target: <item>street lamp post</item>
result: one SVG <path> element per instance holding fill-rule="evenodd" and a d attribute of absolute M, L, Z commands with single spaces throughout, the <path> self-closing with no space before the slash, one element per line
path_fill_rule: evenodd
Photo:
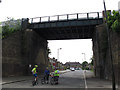
<path fill-rule="evenodd" d="M 84 61 L 86 61 L 86 54 L 85 53 L 81 53 L 84 54 Z"/>
<path fill-rule="evenodd" d="M 120 0 L 118 3 L 118 9 L 120 15 Z"/>
<path fill-rule="evenodd" d="M 57 60 L 59 60 L 59 50 L 63 49 L 62 48 L 58 48 L 57 51 Z"/>
<path fill-rule="evenodd" d="M 108 45 L 110 57 L 111 61 L 112 71 L 112 86 L 113 90 L 116 90 L 115 78 L 114 69 L 112 55 L 111 46 L 110 33 L 107 23 L 108 18 L 106 10 L 105 0 L 103 0 L 104 8 L 104 12 L 106 19 L 106 27 L 108 38 Z"/>

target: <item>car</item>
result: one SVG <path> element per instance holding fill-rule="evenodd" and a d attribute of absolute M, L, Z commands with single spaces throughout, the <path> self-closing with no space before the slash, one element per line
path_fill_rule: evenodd
<path fill-rule="evenodd" d="M 71 68 L 71 71 L 75 71 L 75 69 L 73 68 Z"/>
<path fill-rule="evenodd" d="M 74 69 L 77 70 L 79 70 L 79 68 Z"/>

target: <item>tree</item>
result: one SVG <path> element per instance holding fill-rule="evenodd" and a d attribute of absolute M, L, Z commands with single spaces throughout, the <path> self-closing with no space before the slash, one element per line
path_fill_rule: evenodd
<path fill-rule="evenodd" d="M 81 64 L 89 64 L 87 63 L 89 62 L 85 61 Z"/>
<path fill-rule="evenodd" d="M 91 60 L 90 64 L 93 66 L 93 57 L 89 60 Z"/>
<path fill-rule="evenodd" d="M 86 67 L 88 64 L 87 60 L 86 62 L 85 60 L 82 64 L 82 69 L 86 69 Z"/>
<path fill-rule="evenodd" d="M 109 12 L 107 12 L 108 19 L 107 20 L 108 28 L 114 30 L 112 31 L 120 32 L 120 16 L 119 11 L 117 11 L 113 10 L 112 14 Z"/>

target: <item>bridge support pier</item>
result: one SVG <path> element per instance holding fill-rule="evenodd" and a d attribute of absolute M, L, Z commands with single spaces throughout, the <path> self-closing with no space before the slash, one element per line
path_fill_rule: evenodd
<path fill-rule="evenodd" d="M 39 68 L 38 66 L 39 72 L 40 73 L 42 73 L 45 68 L 45 65 L 46 67 L 48 63 L 47 48 L 47 40 L 38 35 L 34 30 L 30 29 L 26 29 L 24 32 L 23 38 L 25 39 L 22 40 L 24 44 L 22 45 L 24 45 L 23 48 L 23 54 L 24 52 L 23 57 L 25 57 L 25 62 L 27 65 L 31 64 L 32 66 L 32 67 L 36 64 L 38 64 Z"/>
<path fill-rule="evenodd" d="M 38 35 L 36 32 L 30 29 L 26 29 L 26 30 L 19 31 L 10 36 L 9 37 L 2 40 L 2 46 L 3 44 L 2 51 L 2 76 L 17 76 L 28 75 L 32 75 L 31 70 L 34 66 L 36 64 L 38 64 L 39 68 L 37 69 L 39 69 L 39 73 L 42 73 L 45 68 L 45 65 L 46 67 L 48 63 L 47 48 L 47 40 Z M 30 67 L 29 69 L 29 65 L 32 65 L 31 69 Z"/>
<path fill-rule="evenodd" d="M 107 34 L 106 30 L 105 30 L 106 28 L 104 24 L 97 26 L 95 32 L 94 31 L 93 42 L 93 47 L 94 63 L 95 71 L 95 75 L 100 78 L 107 79 L 111 80 L 112 78 L 112 63 L 110 59 L 109 48 L 108 50 Z M 113 60 L 113 64 L 115 75 L 115 81 L 118 85 L 118 82 L 120 82 L 120 78 L 117 76 L 120 75 L 120 68 L 117 66 L 120 66 L 120 56 L 119 58 L 120 54 L 119 56 L 120 50 L 120 44 L 119 39 L 120 41 L 120 37 L 119 33 L 118 33 L 111 31 L 110 35 L 111 41 L 112 52 L 112 56 L 114 61 Z"/>

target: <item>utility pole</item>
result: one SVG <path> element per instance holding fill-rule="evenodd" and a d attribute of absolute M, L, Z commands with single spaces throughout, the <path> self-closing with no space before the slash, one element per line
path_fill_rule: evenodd
<path fill-rule="evenodd" d="M 118 3 L 118 9 L 120 15 L 120 0 Z"/>
<path fill-rule="evenodd" d="M 112 86 L 113 90 L 116 90 L 115 77 L 114 69 L 112 56 L 111 45 L 110 35 L 110 31 L 107 24 L 108 18 L 106 9 L 105 0 L 103 0 L 104 8 L 104 12 L 106 19 L 106 27 L 108 38 L 108 46 L 110 57 L 112 70 Z"/>

